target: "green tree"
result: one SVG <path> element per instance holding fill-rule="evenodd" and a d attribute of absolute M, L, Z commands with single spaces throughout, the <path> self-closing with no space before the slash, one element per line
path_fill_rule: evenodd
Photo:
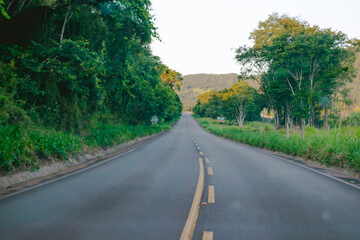
<path fill-rule="evenodd" d="M 206 117 L 214 118 L 218 116 L 225 116 L 229 120 L 237 122 L 239 126 L 242 126 L 245 120 L 250 121 L 258 120 L 260 117 L 260 113 L 263 109 L 265 105 L 264 106 L 263 96 L 254 88 L 249 86 L 248 82 L 242 81 L 234 83 L 231 88 L 216 92 L 212 91 L 203 94 L 198 96 L 198 100 L 197 104 L 194 108 L 193 111 L 201 116 Z"/>
<path fill-rule="evenodd" d="M 3 73 L 4 85 L 1 89 L 2 100 L 7 107 L 1 110 L 1 115 L 10 121 L 9 109 L 19 108 L 35 122 L 63 130 L 80 132 L 90 120 L 108 112 L 114 119 L 135 124 L 149 123 L 149 119 L 154 115 L 161 115 L 163 119 L 169 120 L 179 115 L 181 111 L 181 104 L 173 88 L 162 87 L 162 92 L 155 89 L 161 85 L 162 64 L 159 58 L 152 55 L 149 45 L 153 38 L 158 38 L 151 13 L 151 2 L 147 0 L 134 1 L 130 0 L 117 1 L 93 0 L 79 0 L 53 1 L 31 0 L 17 1 L 5 0 L 1 5 L 12 18 L 0 20 L 0 31 L 9 33 L 0 38 L 0 69 Z M 5 80 L 11 76 L 14 91 L 8 91 L 10 85 Z M 160 100 L 169 101 L 161 104 Z"/>
<path fill-rule="evenodd" d="M 180 91 L 180 87 L 181 87 L 183 83 L 182 84 L 183 79 L 182 75 L 178 72 L 169 68 L 170 67 L 164 66 L 164 68 L 161 75 L 161 79 L 164 83 L 173 88 L 179 91 Z"/>
<path fill-rule="evenodd" d="M 305 22 L 285 16 L 271 15 L 267 21 L 259 23 L 259 29 L 254 31 L 250 37 L 255 40 L 253 47 L 239 47 L 236 57 L 239 63 L 243 65 L 242 73 L 245 77 L 260 75 L 261 89 L 268 100 L 268 105 L 275 113 L 275 122 L 277 129 L 281 122 L 285 122 L 288 130 L 293 118 L 299 122 L 303 131 L 307 118 L 310 125 L 314 125 L 317 107 L 321 97 L 332 95 L 340 86 L 353 77 L 352 63 L 354 59 L 354 53 L 350 48 L 351 42 L 342 32 L 334 32 L 329 29 L 320 29 L 316 26 L 312 27 Z"/>
<path fill-rule="evenodd" d="M 257 90 L 249 86 L 248 82 L 241 81 L 234 84 L 228 91 L 224 93 L 223 98 L 223 109 L 224 115 L 227 119 L 231 120 L 235 120 L 239 126 L 243 126 L 245 120 L 252 121 L 260 119 L 260 113 L 263 109 L 265 105 L 263 104 L 262 97 L 257 91 Z"/>

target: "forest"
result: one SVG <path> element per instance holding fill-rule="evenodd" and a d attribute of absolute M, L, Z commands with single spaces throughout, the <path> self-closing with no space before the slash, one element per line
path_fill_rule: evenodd
<path fill-rule="evenodd" d="M 84 146 L 107 146 L 117 144 L 131 138 L 148 133 L 153 133 L 162 129 L 161 124 L 169 123 L 181 115 L 182 105 L 175 89 L 179 90 L 183 79 L 181 74 L 163 64 L 160 59 L 152 54 L 150 44 L 153 39 L 159 39 L 154 23 L 154 18 L 151 14 L 151 2 L 147 0 L 31 0 L 14 1 L 10 0 L 0 0 L 0 7 L 0 138 L 2 139 L 0 149 L 0 170 L 7 171 L 21 167 L 36 167 L 37 159 L 49 157 L 65 158 L 73 152 L 79 151 Z M 157 126 L 151 125 L 155 118 Z"/>

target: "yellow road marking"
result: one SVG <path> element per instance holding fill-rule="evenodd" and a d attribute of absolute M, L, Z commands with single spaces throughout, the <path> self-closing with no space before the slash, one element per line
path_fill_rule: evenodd
<path fill-rule="evenodd" d="M 213 175 L 213 172 L 212 167 L 207 167 L 208 176 L 209 175 Z"/>
<path fill-rule="evenodd" d="M 213 232 L 208 231 L 204 231 L 203 233 L 202 240 L 213 240 Z"/>
<path fill-rule="evenodd" d="M 203 159 L 199 157 L 199 167 L 200 165 L 198 181 L 193 200 L 191 208 L 188 217 L 181 235 L 180 240 L 191 240 L 193 236 L 194 231 L 199 212 L 200 204 L 204 186 L 204 170 Z"/>
<path fill-rule="evenodd" d="M 208 188 L 208 203 L 215 203 L 215 192 L 214 187 L 213 185 L 209 185 Z"/>
<path fill-rule="evenodd" d="M 207 158 L 205 158 L 206 163 L 210 163 L 209 159 Z"/>
<path fill-rule="evenodd" d="M 200 152 L 200 155 L 204 155 L 203 152 Z"/>

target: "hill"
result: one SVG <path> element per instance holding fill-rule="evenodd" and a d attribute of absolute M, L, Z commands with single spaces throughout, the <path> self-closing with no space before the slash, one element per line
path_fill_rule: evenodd
<path fill-rule="evenodd" d="M 181 89 L 178 93 L 183 104 L 183 111 L 191 110 L 195 105 L 197 101 L 197 96 L 203 93 L 211 90 L 216 91 L 222 90 L 226 88 L 230 88 L 237 80 L 238 75 L 234 73 L 224 74 L 195 74 L 185 75 Z M 358 53 L 357 58 L 355 63 L 356 71 L 356 76 L 351 83 L 347 83 L 345 87 L 346 88 L 350 89 L 349 96 L 352 101 L 352 105 L 347 108 L 347 112 L 351 112 L 355 110 L 360 111 L 360 53 Z M 257 88 L 260 87 L 256 81 L 248 80 L 250 86 Z"/>
<path fill-rule="evenodd" d="M 185 75 L 181 89 L 178 93 L 183 104 L 183 110 L 187 111 L 192 109 L 195 105 L 197 101 L 197 96 L 203 93 L 211 90 L 216 91 L 222 90 L 226 88 L 230 88 L 237 80 L 237 74 L 233 73 L 227 74 L 195 74 Z M 258 89 L 258 84 L 254 81 L 248 80 L 249 84 L 254 87 Z"/>

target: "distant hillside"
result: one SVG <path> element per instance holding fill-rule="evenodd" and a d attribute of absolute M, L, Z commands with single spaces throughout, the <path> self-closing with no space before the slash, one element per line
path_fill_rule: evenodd
<path fill-rule="evenodd" d="M 191 110 L 197 101 L 197 96 L 205 92 L 213 90 L 216 91 L 231 87 L 233 83 L 237 82 L 237 74 L 233 73 L 228 74 L 197 74 L 185 75 L 181 89 L 178 93 L 183 104 L 183 110 Z M 357 59 L 355 65 L 357 73 L 357 77 L 353 81 L 352 83 L 347 83 L 345 87 L 351 89 L 350 93 L 350 97 L 353 102 L 354 103 L 348 107 L 347 111 L 350 112 L 355 110 L 360 111 L 360 53 L 357 53 Z M 257 88 L 259 87 L 258 83 L 254 81 L 248 80 L 250 86 Z"/>
<path fill-rule="evenodd" d="M 205 92 L 213 90 L 216 91 L 223 90 L 223 89 L 231 87 L 233 83 L 237 82 L 237 77 L 238 75 L 234 73 L 228 74 L 197 74 L 185 75 L 181 89 L 178 93 L 183 104 L 185 110 L 191 110 L 194 105 L 196 104 L 197 100 L 197 96 Z M 253 81 L 249 81 L 250 85 L 256 88 L 259 87 L 257 83 Z"/>

